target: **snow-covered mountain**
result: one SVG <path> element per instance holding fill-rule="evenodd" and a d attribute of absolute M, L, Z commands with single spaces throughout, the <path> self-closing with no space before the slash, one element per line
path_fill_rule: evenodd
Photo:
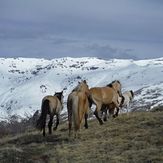
<path fill-rule="evenodd" d="M 132 89 L 135 93 L 135 97 L 131 106 L 129 110 L 144 109 L 149 109 L 152 107 L 159 105 L 163 105 L 163 58 L 154 59 L 148 60 L 141 60 L 137 61 L 131 60 L 122 60 L 116 59 L 108 60 L 104 60 L 96 58 L 64 58 L 49 60 L 42 59 L 22 58 L 0 58 L 0 118 L 1 120 L 15 114 L 24 117 L 31 115 L 37 110 L 40 110 L 41 102 L 42 98 L 47 95 L 51 94 L 52 95 L 57 91 L 64 90 L 64 96 L 65 104 L 68 95 L 71 91 L 78 83 L 82 79 L 87 79 L 89 87 L 100 86 L 104 86 L 114 80 L 120 80 L 122 84 L 123 91 Z M 62 113 L 66 112 L 66 108 L 65 106 Z"/>

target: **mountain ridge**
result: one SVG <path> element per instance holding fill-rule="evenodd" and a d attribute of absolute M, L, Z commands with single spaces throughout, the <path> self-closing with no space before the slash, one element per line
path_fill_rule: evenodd
<path fill-rule="evenodd" d="M 135 97 L 130 107 L 130 111 L 139 109 L 144 107 L 144 110 L 148 110 L 153 107 L 160 105 L 163 105 L 163 81 L 162 77 L 163 73 L 163 58 L 150 59 L 146 60 L 120 59 L 114 59 L 106 60 L 93 57 L 74 58 L 68 57 L 63 58 L 58 58 L 50 60 L 45 59 L 31 58 L 0 58 L 0 84 L 1 82 L 0 91 L 0 120 L 6 119 L 13 115 L 17 115 L 21 117 L 31 116 L 36 110 L 40 110 L 41 102 L 43 97 L 49 94 L 53 94 L 58 91 L 64 90 L 64 103 L 66 103 L 67 97 L 70 92 L 77 84 L 77 82 L 85 78 L 88 82 L 89 87 L 99 86 L 103 86 L 109 83 L 114 80 L 120 80 L 122 84 L 122 92 L 126 90 L 132 89 L 135 93 Z M 66 113 L 66 104 L 64 108 L 62 113 Z"/>

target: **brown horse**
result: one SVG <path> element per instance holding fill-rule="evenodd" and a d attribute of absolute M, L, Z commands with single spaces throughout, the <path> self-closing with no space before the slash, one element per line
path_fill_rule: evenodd
<path fill-rule="evenodd" d="M 117 115 L 118 117 L 119 109 L 118 111 L 117 109 L 115 114 L 115 109 L 116 107 L 114 103 L 112 103 L 108 105 L 103 104 L 101 110 L 102 117 L 104 112 L 104 115 L 103 120 L 106 121 L 107 121 L 108 116 L 107 114 L 109 111 L 109 116 L 112 115 L 113 115 L 113 117 L 114 119 Z M 119 104 L 119 108 L 121 108 L 122 100 L 123 102 L 123 96 L 118 98 Z"/>
<path fill-rule="evenodd" d="M 119 96 L 121 96 L 121 83 L 117 80 L 116 80 L 104 87 L 94 87 L 90 89 L 90 94 L 89 99 L 90 105 L 91 107 L 92 103 L 96 105 L 96 108 L 94 113 L 100 124 L 103 124 L 103 122 L 101 118 L 99 116 L 100 110 L 101 112 L 102 105 L 109 105 L 113 103 L 117 109 L 117 112 L 113 115 L 115 116 L 113 117 L 118 116 L 119 108 L 119 104 L 120 106 L 118 99 Z"/>
<path fill-rule="evenodd" d="M 68 115 L 69 129 L 69 136 L 71 135 L 72 125 L 72 120 L 73 122 L 75 134 L 75 138 L 77 136 L 77 132 L 80 128 L 83 117 L 85 117 L 85 128 L 88 128 L 87 117 L 88 119 L 89 104 L 88 100 L 89 92 L 89 88 L 86 81 L 85 80 L 81 82 L 80 81 L 77 87 L 69 94 L 67 102 Z"/>
<path fill-rule="evenodd" d="M 128 112 L 128 108 L 131 102 L 134 97 L 134 94 L 132 90 L 128 91 L 127 91 L 123 93 L 121 97 L 118 98 L 120 105 L 120 109 L 125 108 L 127 109 L 127 113 Z M 107 119 L 107 110 L 109 110 L 109 115 L 114 113 L 115 109 L 115 105 L 113 103 L 111 104 L 107 106 L 108 105 L 103 105 L 101 110 L 103 115 L 103 111 L 105 113 L 104 117 L 104 121 L 108 120 Z"/>
<path fill-rule="evenodd" d="M 53 119 L 54 115 L 56 115 L 57 121 L 56 120 L 56 125 L 53 129 L 56 130 L 58 126 L 59 122 L 60 111 L 61 112 L 63 108 L 63 91 L 61 92 L 57 92 L 53 95 L 55 96 L 48 95 L 50 96 L 46 96 L 42 99 L 41 114 L 38 120 L 37 121 L 36 127 L 41 130 L 43 130 L 43 136 L 45 136 L 45 132 L 46 120 L 47 114 L 49 114 L 50 118 L 48 125 L 49 130 L 49 134 L 53 133 L 52 132 L 52 131 L 51 127 L 52 129 Z"/>

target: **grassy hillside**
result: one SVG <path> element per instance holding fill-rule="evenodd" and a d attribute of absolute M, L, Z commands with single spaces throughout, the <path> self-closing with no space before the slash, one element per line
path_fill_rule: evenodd
<path fill-rule="evenodd" d="M 59 126 L 59 129 L 50 136 L 49 135 L 45 138 L 37 131 L 29 131 L 25 133 L 20 135 L 12 136 L 5 137 L 0 140 L 0 162 L 8 163 L 12 162 L 21 163 L 25 162 L 30 163 L 34 162 L 37 163 L 56 163 L 68 163 L 79 162 L 83 163 L 92 162 L 92 163 L 99 162 L 103 162 L 116 163 L 120 162 L 141 163 L 148 163 L 163 162 L 163 112 L 134 112 L 136 113 L 122 114 L 116 119 L 109 119 L 104 125 L 100 126 L 96 120 L 89 120 L 89 129 L 81 129 L 78 139 L 69 138 L 68 135 L 67 124 L 65 123 Z"/>

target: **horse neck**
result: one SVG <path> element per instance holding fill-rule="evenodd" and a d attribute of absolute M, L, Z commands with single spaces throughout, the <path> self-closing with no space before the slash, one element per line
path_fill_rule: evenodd
<path fill-rule="evenodd" d="M 72 91 L 72 92 L 76 91 L 77 92 L 87 92 L 87 89 L 86 88 L 82 89 L 81 89 L 80 85 L 76 86 Z"/>
<path fill-rule="evenodd" d="M 133 97 L 131 92 L 129 91 L 128 90 L 125 94 L 126 97 L 127 95 L 130 100 L 131 101 Z"/>
<path fill-rule="evenodd" d="M 63 103 L 62 99 L 62 95 L 58 96 L 60 95 L 55 95 L 59 100 L 61 104 Z"/>
<path fill-rule="evenodd" d="M 123 95 L 119 92 L 122 92 L 120 90 L 114 87 L 112 87 L 119 96 L 121 97 Z"/>
<path fill-rule="evenodd" d="M 117 84 L 113 82 L 113 83 L 106 85 L 114 89 L 119 95 L 120 96 L 119 92 L 121 91 L 118 89 L 117 88 Z"/>
<path fill-rule="evenodd" d="M 76 86 L 72 91 L 72 92 L 77 91 L 79 90 L 79 86 Z"/>

